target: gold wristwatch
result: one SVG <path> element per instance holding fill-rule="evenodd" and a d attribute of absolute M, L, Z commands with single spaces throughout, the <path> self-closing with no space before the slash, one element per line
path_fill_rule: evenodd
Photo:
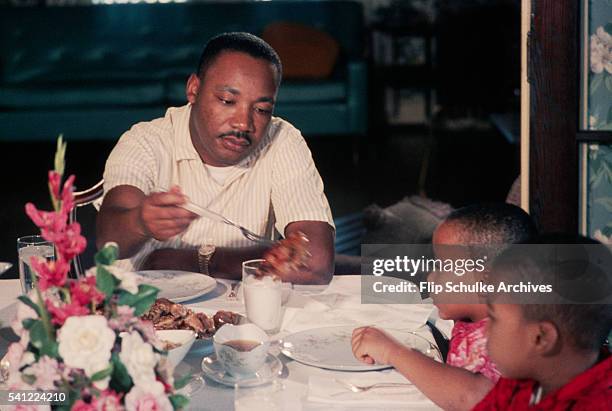
<path fill-rule="evenodd" d="M 198 252 L 198 261 L 200 273 L 207 275 L 210 275 L 209 268 L 211 259 L 216 249 L 215 245 L 209 244 L 204 244 L 199 247 Z"/>

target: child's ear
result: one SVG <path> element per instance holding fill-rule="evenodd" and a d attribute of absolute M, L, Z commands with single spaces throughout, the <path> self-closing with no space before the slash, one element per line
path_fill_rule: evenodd
<path fill-rule="evenodd" d="M 535 337 L 535 348 L 538 353 L 544 356 L 548 356 L 557 352 L 559 348 L 559 331 L 556 325 L 547 321 L 538 322 Z"/>

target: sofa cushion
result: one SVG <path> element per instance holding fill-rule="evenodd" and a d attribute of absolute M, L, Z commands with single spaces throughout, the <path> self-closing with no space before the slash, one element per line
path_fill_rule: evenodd
<path fill-rule="evenodd" d="M 319 79 L 329 77 L 334 69 L 339 52 L 339 44 L 333 37 L 326 32 L 304 24 L 285 22 L 277 22 L 267 25 L 261 36 L 266 41 L 276 50 L 280 57 L 283 65 L 283 77 L 289 79 Z"/>
<path fill-rule="evenodd" d="M 364 224 L 367 230 L 362 243 L 371 244 L 430 244 L 434 229 L 453 209 L 449 204 L 438 202 L 418 196 L 411 196 L 403 199 L 397 203 L 383 209 L 376 205 L 370 206 L 364 210 Z"/>
<path fill-rule="evenodd" d="M 0 85 L 0 107 L 10 109 L 56 108 L 77 107 L 139 106 L 162 104 L 164 100 L 164 88 L 160 82 L 142 82 L 64 83 L 57 83 L 18 85 L 14 84 L 8 85 Z"/>
<path fill-rule="evenodd" d="M 303 81 L 299 82 L 285 82 L 281 84 L 277 100 L 282 103 L 317 102 L 325 102 L 342 101 L 346 100 L 347 95 L 345 82 L 341 81 Z"/>

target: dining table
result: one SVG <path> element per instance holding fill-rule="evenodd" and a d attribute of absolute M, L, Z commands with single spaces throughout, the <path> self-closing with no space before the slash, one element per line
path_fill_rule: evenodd
<path fill-rule="evenodd" d="M 430 301 L 423 301 L 406 304 L 361 304 L 362 277 L 358 275 L 335 275 L 329 285 L 294 285 L 285 289 L 282 326 L 279 333 L 271 336 L 270 353 L 280 360 L 282 368 L 277 378 L 282 382 L 282 409 L 294 411 L 323 410 L 435 410 L 440 409 L 393 368 L 373 371 L 366 370 L 350 371 L 323 368 L 297 361 L 282 353 L 282 340 L 298 332 L 326 327 L 341 327 L 378 326 L 383 329 L 417 336 L 426 340 L 428 344 L 438 352 L 435 340 L 426 322 L 431 321 L 444 335 L 449 335 L 453 322 L 437 319 L 437 311 Z M 235 388 L 215 381 L 204 374 L 201 365 L 204 358 L 214 354 L 213 342 L 209 339 L 196 341 L 181 363 L 175 369 L 175 376 L 190 375 L 194 378 L 182 391 L 190 400 L 187 410 L 200 410 L 221 411 L 234 409 Z M 194 311 L 211 313 L 223 310 L 246 314 L 239 286 L 236 298 L 231 294 L 235 281 L 217 278 L 214 290 L 182 303 Z M 10 328 L 10 323 L 15 314 L 21 289 L 19 280 L 5 279 L 0 281 L 0 357 L 6 353 L 9 344 L 18 340 Z M 354 393 L 345 388 L 346 392 L 330 393 L 332 383 L 341 381 L 363 382 L 392 381 L 409 383 L 400 389 Z M 351 347 L 347 343 L 346 350 L 350 353 Z M 338 385 L 339 392 L 344 389 Z"/>

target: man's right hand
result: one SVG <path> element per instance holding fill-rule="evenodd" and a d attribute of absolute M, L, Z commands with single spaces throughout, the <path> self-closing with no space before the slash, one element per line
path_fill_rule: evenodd
<path fill-rule="evenodd" d="M 187 202 L 187 197 L 183 194 L 178 186 L 174 186 L 167 192 L 156 192 L 144 197 L 140 210 L 140 219 L 143 229 L 143 234 L 147 237 L 151 237 L 161 241 L 167 240 L 185 231 L 193 220 L 197 218 L 197 215 L 181 207 L 181 206 Z"/>
<path fill-rule="evenodd" d="M 188 200 L 177 186 L 173 187 L 167 192 L 157 192 L 146 195 L 139 189 L 133 186 L 123 185 L 112 188 L 106 195 L 97 218 L 97 245 L 100 249 L 107 241 L 115 241 L 119 246 L 120 258 L 127 258 L 137 253 L 147 240 L 154 238 L 160 241 L 164 241 L 185 231 L 197 215 L 181 207 Z"/>

